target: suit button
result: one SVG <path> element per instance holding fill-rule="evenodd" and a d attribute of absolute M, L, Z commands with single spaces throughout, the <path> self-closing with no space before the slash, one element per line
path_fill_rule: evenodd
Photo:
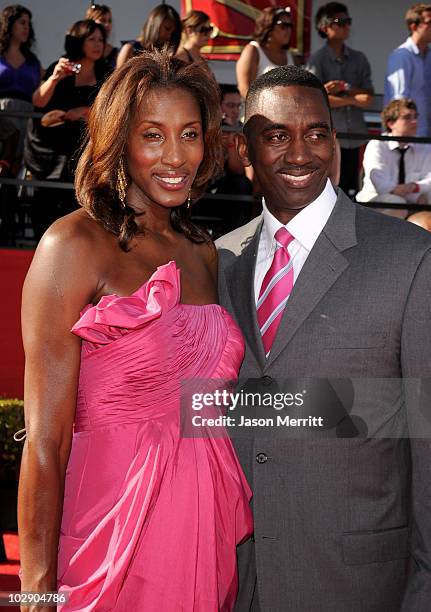
<path fill-rule="evenodd" d="M 260 464 L 266 463 L 268 458 L 266 454 L 264 453 L 258 453 L 256 456 L 256 461 Z"/>
<path fill-rule="evenodd" d="M 273 381 L 272 377 L 268 375 L 264 375 L 261 379 L 263 384 L 266 386 L 267 386 L 271 385 Z"/>

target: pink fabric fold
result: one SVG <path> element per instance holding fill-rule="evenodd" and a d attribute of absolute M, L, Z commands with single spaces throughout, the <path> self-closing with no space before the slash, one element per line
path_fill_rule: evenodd
<path fill-rule="evenodd" d="M 118 296 L 114 294 L 102 297 L 97 305 L 87 305 L 81 314 L 80 318 L 70 331 L 87 341 L 102 344 L 107 344 L 119 337 L 125 335 L 123 331 L 138 329 L 159 317 L 165 312 L 173 308 L 180 302 L 180 272 L 176 267 L 176 263 L 172 261 L 158 268 L 150 278 L 130 296 Z"/>

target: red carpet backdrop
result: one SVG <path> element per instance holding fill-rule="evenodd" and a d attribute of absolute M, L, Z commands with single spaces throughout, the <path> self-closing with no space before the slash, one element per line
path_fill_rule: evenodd
<path fill-rule="evenodd" d="M 237 60 L 244 45 L 250 40 L 253 32 L 255 19 L 263 8 L 270 6 L 291 7 L 293 20 L 296 24 L 291 45 L 293 51 L 303 55 L 309 53 L 310 43 L 311 0 L 293 0 L 289 1 L 283 0 L 181 0 L 181 13 L 183 17 L 190 9 L 201 10 L 208 14 L 217 34 L 202 51 L 206 58 L 217 60 Z"/>
<path fill-rule="evenodd" d="M 19 547 L 18 536 L 13 533 L 5 533 L 3 536 L 8 562 L 3 564 L 0 563 L 0 592 L 7 593 L 14 591 L 20 591 L 20 580 L 18 576 L 19 566 Z M 19 612 L 19 607 L 11 606 L 6 608 L 1 608 L 9 612 Z"/>
<path fill-rule="evenodd" d="M 23 398 L 23 393 L 24 353 L 23 354 L 20 320 L 20 312 L 22 285 L 33 256 L 33 251 L 8 249 L 0 249 L 0 285 L 1 289 L 0 312 L 0 396 Z"/>

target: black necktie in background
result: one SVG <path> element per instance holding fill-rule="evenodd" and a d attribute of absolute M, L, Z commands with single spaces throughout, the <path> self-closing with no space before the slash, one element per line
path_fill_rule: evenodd
<path fill-rule="evenodd" d="M 404 157 L 408 147 L 403 148 L 399 147 L 398 149 L 400 154 L 399 165 L 398 184 L 404 184 L 405 182 L 405 164 Z"/>

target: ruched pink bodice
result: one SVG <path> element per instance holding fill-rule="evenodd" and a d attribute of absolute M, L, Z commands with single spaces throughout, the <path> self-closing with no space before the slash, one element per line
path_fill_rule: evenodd
<path fill-rule="evenodd" d="M 173 261 L 159 268 L 148 281 L 130 297 L 106 296 L 95 306 L 87 306 L 72 331 L 83 339 L 79 388 L 72 448 L 67 470 L 59 552 L 58 575 L 59 589 L 70 592 L 70 600 L 60 609 L 78 611 L 211 612 L 232 610 L 236 595 L 236 545 L 251 534 L 252 524 L 249 503 L 251 493 L 228 437 L 182 438 L 179 431 L 180 381 L 197 378 L 236 379 L 244 350 L 241 333 L 226 311 L 216 304 L 200 306 L 180 304 L 180 274 Z"/>

